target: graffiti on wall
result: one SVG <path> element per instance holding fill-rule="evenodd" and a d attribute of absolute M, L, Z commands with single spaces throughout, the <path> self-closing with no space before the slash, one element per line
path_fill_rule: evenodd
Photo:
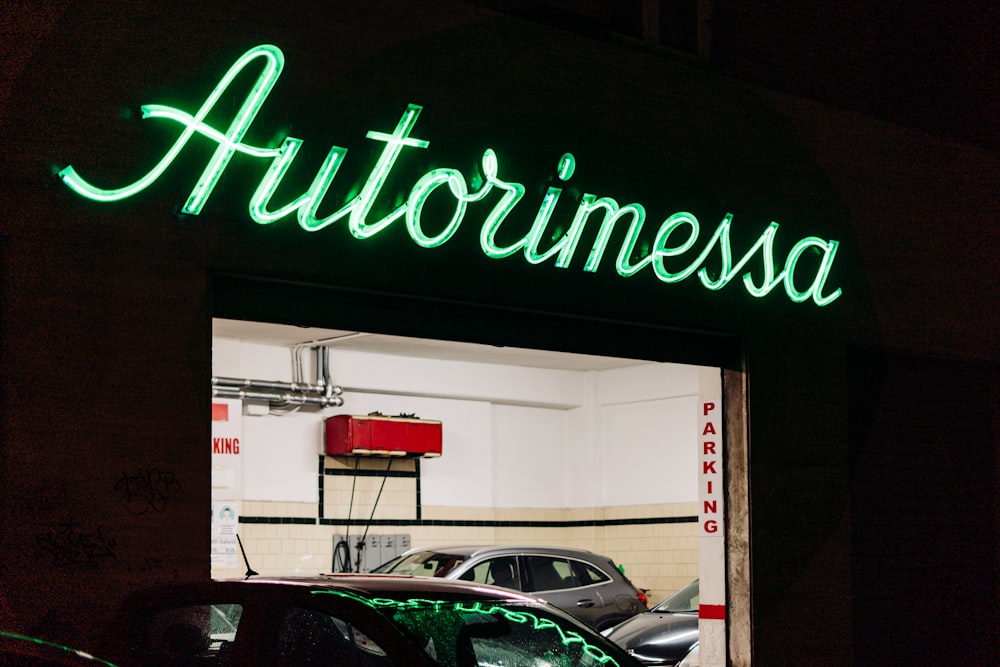
<path fill-rule="evenodd" d="M 115 485 L 114 490 L 125 504 L 127 510 L 133 514 L 144 514 L 150 511 L 161 513 L 165 511 L 169 500 L 180 492 L 180 485 L 173 472 L 154 468 L 147 468 L 124 473 Z"/>

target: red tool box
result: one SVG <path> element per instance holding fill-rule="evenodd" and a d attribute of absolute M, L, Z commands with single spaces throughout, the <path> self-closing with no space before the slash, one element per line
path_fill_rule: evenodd
<path fill-rule="evenodd" d="M 354 416 L 350 415 L 336 415 L 325 420 L 325 452 L 331 456 L 390 456 L 435 457 L 440 456 L 442 451 L 442 425 L 440 421 L 427 420 L 405 416 L 396 417 L 377 415 Z"/>

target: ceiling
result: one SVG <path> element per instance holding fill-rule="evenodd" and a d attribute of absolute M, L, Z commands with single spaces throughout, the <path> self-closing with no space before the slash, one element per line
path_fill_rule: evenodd
<path fill-rule="evenodd" d="M 506 347 L 500 347 L 470 343 L 415 338 L 358 332 L 222 319 L 213 319 L 213 337 L 238 339 L 258 344 L 292 346 L 301 343 L 318 342 L 341 349 L 391 355 L 455 361 L 463 361 L 551 369 L 581 371 L 604 370 L 651 363 L 647 361 Z"/>

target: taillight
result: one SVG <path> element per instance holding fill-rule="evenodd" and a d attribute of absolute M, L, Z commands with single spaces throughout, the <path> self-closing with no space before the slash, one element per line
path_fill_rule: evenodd
<path fill-rule="evenodd" d="M 643 606 L 648 607 L 648 598 L 645 593 L 641 592 L 638 593 L 638 598 L 642 604 Z"/>

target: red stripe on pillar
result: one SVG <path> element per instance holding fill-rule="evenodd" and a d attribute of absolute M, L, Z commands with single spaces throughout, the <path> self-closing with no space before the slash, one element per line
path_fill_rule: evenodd
<path fill-rule="evenodd" d="M 212 421 L 228 421 L 229 415 L 228 404 L 212 403 Z"/>
<path fill-rule="evenodd" d="M 699 613 L 698 615 L 700 619 L 717 620 L 724 620 L 726 617 L 726 610 L 725 605 L 706 605 L 704 604 L 699 606 Z"/>

